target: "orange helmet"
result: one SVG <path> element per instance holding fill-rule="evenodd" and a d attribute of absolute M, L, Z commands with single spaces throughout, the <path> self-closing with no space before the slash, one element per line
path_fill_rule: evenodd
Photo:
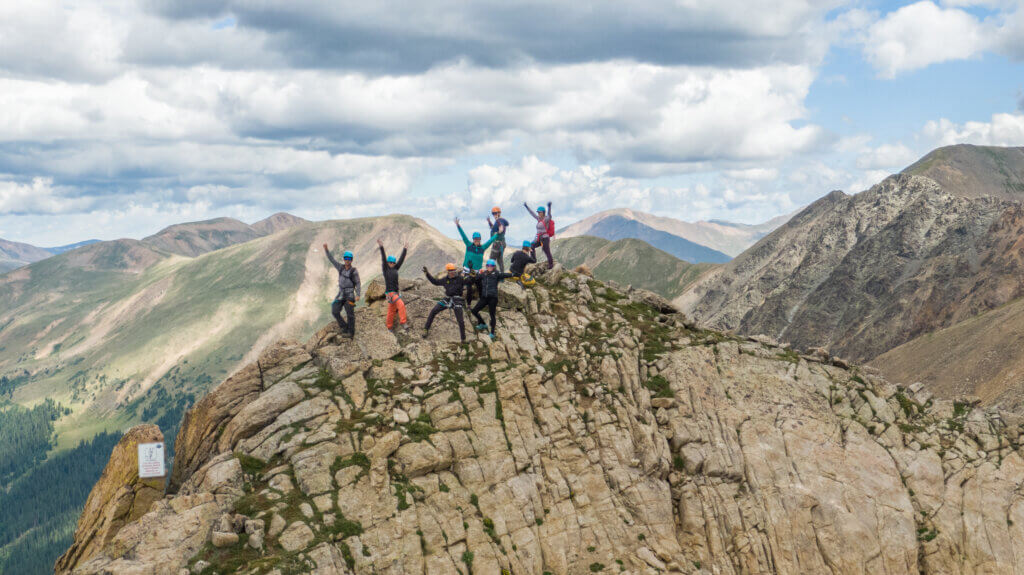
<path fill-rule="evenodd" d="M 499 213 L 502 211 L 500 207 L 496 206 L 492 208 L 492 214 Z"/>
<path fill-rule="evenodd" d="M 452 271 L 456 270 L 456 267 L 454 263 L 448 263 L 447 265 L 446 263 L 445 269 L 448 271 Z"/>

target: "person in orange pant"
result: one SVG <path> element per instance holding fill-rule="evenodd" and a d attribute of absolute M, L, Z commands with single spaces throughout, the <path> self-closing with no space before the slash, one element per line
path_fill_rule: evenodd
<path fill-rule="evenodd" d="M 404 245 L 400 257 L 388 256 L 384 248 L 382 240 L 377 240 L 382 259 L 382 269 L 385 286 L 385 298 L 388 303 L 388 309 L 386 321 L 387 330 L 393 330 L 396 313 L 403 330 L 408 331 L 409 327 L 407 321 L 406 307 L 401 297 L 399 286 L 399 272 L 407 253 L 407 244 Z"/>

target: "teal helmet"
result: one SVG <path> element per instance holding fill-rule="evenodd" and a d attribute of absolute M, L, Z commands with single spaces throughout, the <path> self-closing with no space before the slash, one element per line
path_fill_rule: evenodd
<path fill-rule="evenodd" d="M 387 257 L 387 262 L 390 263 L 397 263 L 397 260 L 395 256 L 392 255 Z"/>
<path fill-rule="evenodd" d="M 353 260 L 354 258 L 353 253 L 350 251 L 345 251 L 343 255 L 343 259 L 346 260 Z"/>
<path fill-rule="evenodd" d="M 525 240 L 522 244 L 523 249 L 531 248 L 532 246 L 532 242 L 529 240 Z"/>
<path fill-rule="evenodd" d="M 478 232 L 474 232 L 472 235 L 472 239 L 476 240 L 482 238 L 481 234 Z"/>
<path fill-rule="evenodd" d="M 496 261 L 493 259 L 488 259 L 486 263 L 486 266 L 489 267 L 496 267 Z"/>
<path fill-rule="evenodd" d="M 537 212 L 541 213 L 545 213 L 546 212 L 546 208 L 544 206 L 540 206 L 537 208 Z"/>

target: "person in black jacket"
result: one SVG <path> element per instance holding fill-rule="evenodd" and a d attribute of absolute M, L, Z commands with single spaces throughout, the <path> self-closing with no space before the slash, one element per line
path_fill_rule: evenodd
<path fill-rule="evenodd" d="M 456 318 L 462 342 L 466 341 L 464 316 L 463 312 L 464 302 L 462 294 L 466 284 L 466 278 L 459 273 L 454 263 L 447 263 L 446 268 L 446 275 L 441 278 L 434 278 L 426 267 L 422 267 L 426 277 L 432 284 L 444 287 L 445 297 L 436 304 L 430 312 L 424 326 L 424 337 L 426 337 L 437 314 L 446 309 L 452 309 Z"/>
<path fill-rule="evenodd" d="M 515 252 L 511 258 L 510 272 L 513 280 L 517 281 L 522 285 L 526 286 L 535 283 L 530 276 L 525 274 L 526 265 L 537 263 L 536 254 L 531 241 L 527 240 L 522 243 L 522 249 Z"/>
<path fill-rule="evenodd" d="M 351 251 L 345 251 L 343 255 L 344 264 L 340 263 L 333 257 L 328 248 L 327 244 L 323 244 L 324 251 L 332 265 L 337 269 L 339 276 L 338 282 L 339 286 L 339 291 L 332 304 L 331 313 L 336 320 L 343 335 L 350 338 L 354 337 L 355 325 L 355 319 L 354 306 L 361 294 L 361 284 L 359 274 L 356 268 L 352 265 L 353 255 Z M 347 321 L 343 320 L 341 316 L 342 309 L 346 313 Z"/>
<path fill-rule="evenodd" d="M 495 339 L 496 311 L 498 300 L 498 284 L 503 280 L 513 276 L 509 273 L 497 272 L 495 260 L 487 260 L 485 271 L 477 274 L 476 284 L 480 294 L 480 299 L 471 311 L 477 322 L 476 329 L 486 331 L 487 327 L 479 313 L 484 307 L 488 308 L 490 319 L 490 338 Z"/>
<path fill-rule="evenodd" d="M 407 253 L 407 244 L 403 246 L 402 254 L 397 259 L 393 256 L 387 256 L 382 240 L 377 240 L 382 259 L 382 269 L 385 286 L 385 298 L 388 303 L 386 323 L 387 330 L 391 330 L 394 326 L 396 312 L 403 329 L 408 330 L 406 309 L 400 293 L 399 284 L 399 272 Z"/>

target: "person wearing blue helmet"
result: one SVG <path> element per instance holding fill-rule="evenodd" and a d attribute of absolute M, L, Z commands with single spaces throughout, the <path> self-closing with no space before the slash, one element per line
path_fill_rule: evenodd
<path fill-rule="evenodd" d="M 387 255 L 382 240 L 377 240 L 382 260 L 382 270 L 385 286 L 385 298 L 389 304 L 386 319 L 386 328 L 391 331 L 394 326 L 394 319 L 397 314 L 401 325 L 404 329 L 408 331 L 406 308 L 400 294 L 399 271 L 405 259 L 407 252 L 407 244 L 403 245 L 403 250 L 398 258 Z"/>
<path fill-rule="evenodd" d="M 499 234 L 494 234 L 486 242 L 482 242 L 482 238 L 480 232 L 474 232 L 471 240 L 467 237 L 460 224 L 460 220 L 457 216 L 454 221 L 466 248 L 463 266 L 469 268 L 473 271 L 479 271 L 483 268 L 484 255 L 489 247 L 497 240 Z M 500 226 L 498 232 L 504 232 L 504 226 Z"/>
<path fill-rule="evenodd" d="M 486 268 L 478 274 L 475 281 L 481 297 L 471 311 L 477 322 L 476 329 L 483 331 L 487 329 L 487 325 L 483 320 L 479 313 L 484 307 L 488 308 L 490 320 L 490 330 L 489 335 L 491 339 L 495 339 L 496 313 L 499 292 L 498 287 L 499 283 L 505 279 L 512 277 L 511 273 L 497 272 L 496 267 L 496 261 L 492 259 L 486 262 Z"/>
<path fill-rule="evenodd" d="M 548 202 L 546 210 L 543 206 L 538 207 L 536 212 L 533 211 L 525 201 L 524 206 L 537 221 L 536 227 L 537 233 L 536 237 L 532 244 L 533 248 L 542 247 L 547 258 L 547 265 L 548 269 L 552 269 L 554 262 L 553 257 L 550 247 L 550 243 L 555 234 L 555 226 L 551 214 L 551 202 Z"/>
<path fill-rule="evenodd" d="M 515 252 L 512 256 L 511 261 L 510 272 L 512 275 L 512 279 L 518 282 L 525 287 L 535 284 L 535 280 L 525 272 L 526 266 L 530 264 L 536 263 L 535 250 L 531 241 L 527 240 L 522 243 L 522 249 Z"/>
<path fill-rule="evenodd" d="M 338 324 L 343 335 L 350 338 L 354 337 L 355 329 L 355 316 L 354 307 L 361 294 L 361 283 L 358 271 L 352 264 L 354 255 L 349 251 L 345 251 L 343 255 L 343 263 L 339 263 L 330 252 L 327 244 L 323 244 L 323 248 L 327 257 L 339 274 L 338 282 L 339 288 L 338 294 L 332 303 L 331 312 Z M 345 311 L 347 321 L 342 319 L 341 310 Z"/>

